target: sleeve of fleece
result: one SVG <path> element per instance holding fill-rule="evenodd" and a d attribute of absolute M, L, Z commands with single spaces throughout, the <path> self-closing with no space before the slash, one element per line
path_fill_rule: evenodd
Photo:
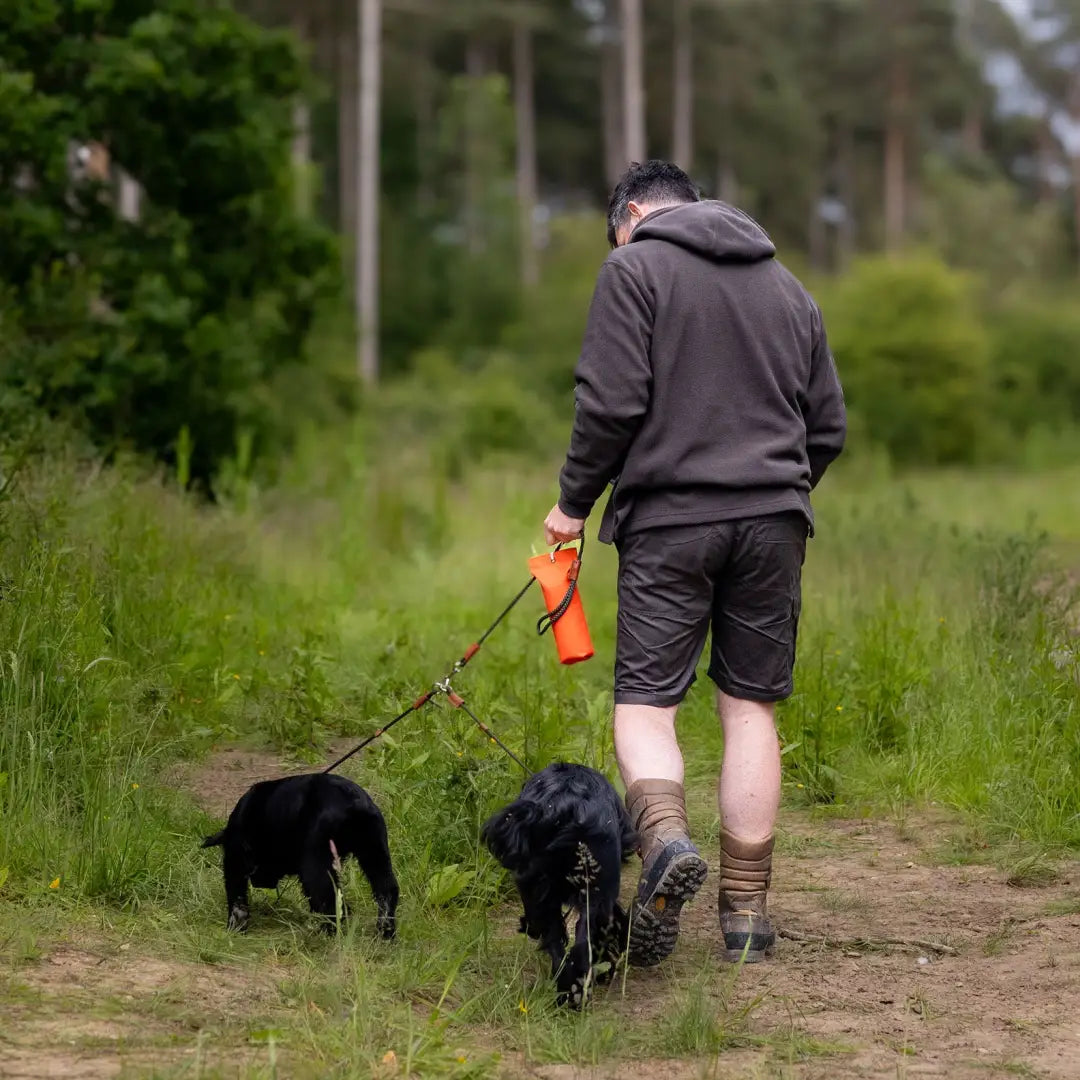
<path fill-rule="evenodd" d="M 846 434 L 846 412 L 843 394 L 834 359 L 830 350 L 820 311 L 814 306 L 814 335 L 810 374 L 804 413 L 807 432 L 807 450 L 811 474 L 811 488 L 816 487 L 828 467 L 842 451 Z"/>
<path fill-rule="evenodd" d="M 600 270 L 590 309 L 581 355 L 576 370 L 575 417 L 569 450 L 560 477 L 560 508 L 571 517 L 586 519 L 598 499 L 621 468 L 625 455 L 649 405 L 652 376 L 650 357 L 653 315 L 647 296 L 630 271 L 609 259 Z"/>

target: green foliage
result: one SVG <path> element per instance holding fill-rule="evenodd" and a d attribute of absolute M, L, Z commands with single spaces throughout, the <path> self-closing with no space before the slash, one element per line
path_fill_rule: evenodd
<path fill-rule="evenodd" d="M 993 339 L 991 368 L 1001 415 L 1011 431 L 1021 437 L 1037 427 L 1061 430 L 1080 425 L 1080 313 L 1072 295 L 1057 299 L 1052 293 L 1035 298 L 1024 295 L 1008 300 L 993 311 L 988 322 Z"/>
<path fill-rule="evenodd" d="M 926 162 L 925 186 L 920 203 L 920 235 L 951 266 L 976 273 L 996 293 L 1005 287 L 1041 276 L 1048 277 L 1064 270 L 1064 248 L 1060 217 L 1053 205 L 1025 206 L 1017 189 L 1004 178 L 991 175 L 967 176 L 937 158 Z"/>
<path fill-rule="evenodd" d="M 838 284 L 825 309 L 828 330 L 849 405 L 871 439 L 886 448 L 897 464 L 970 463 L 980 459 L 990 396 L 988 368 L 989 341 L 976 309 L 969 280 L 933 258 L 910 257 L 902 259 L 881 258 L 862 261 Z"/>
<path fill-rule="evenodd" d="M 0 240 L 5 254 L 0 302 L 0 381 L 6 414 L 28 404 L 76 418 L 107 448 L 128 444 L 170 459 L 178 433 L 187 425 L 190 474 L 204 483 L 236 448 L 240 431 L 251 430 L 260 449 L 288 435 L 292 420 L 270 391 L 289 368 L 310 368 L 304 346 L 320 305 L 336 289 L 336 248 L 326 229 L 295 214 L 290 163 L 291 101 L 305 83 L 302 62 L 289 36 L 260 29 L 222 5 L 185 0 L 131 4 L 97 1 L 8 6 L 0 43 L 5 62 L 0 75 Z M 116 214 L 112 187 L 68 170 L 68 149 L 92 138 L 107 144 L 112 160 L 138 180 L 144 192 L 138 221 L 125 221 Z M 307 376 L 333 386 L 327 374 Z"/>

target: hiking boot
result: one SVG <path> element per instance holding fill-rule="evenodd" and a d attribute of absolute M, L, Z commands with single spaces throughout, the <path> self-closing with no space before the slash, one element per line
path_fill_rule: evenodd
<path fill-rule="evenodd" d="M 643 967 L 654 966 L 669 956 L 675 948 L 679 930 L 679 918 L 683 905 L 699 891 L 707 876 L 707 866 L 689 837 L 683 785 L 667 780 L 641 780 L 632 785 L 626 795 L 626 805 L 640 840 L 643 865 L 636 896 L 632 906 L 628 958 L 630 964 Z"/>
<path fill-rule="evenodd" d="M 721 879 L 719 889 L 719 921 L 724 940 L 723 959 L 733 963 L 757 963 L 772 953 L 775 943 L 775 933 L 767 914 L 767 893 L 770 883 L 774 838 L 753 842 L 741 840 L 722 829 L 721 836 Z"/>

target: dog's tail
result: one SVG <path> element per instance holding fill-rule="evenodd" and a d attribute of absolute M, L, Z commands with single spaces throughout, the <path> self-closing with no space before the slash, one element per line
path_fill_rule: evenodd
<path fill-rule="evenodd" d="M 225 839 L 226 829 L 223 828 L 215 834 L 206 837 L 201 844 L 201 848 L 209 848 L 222 845 Z"/>

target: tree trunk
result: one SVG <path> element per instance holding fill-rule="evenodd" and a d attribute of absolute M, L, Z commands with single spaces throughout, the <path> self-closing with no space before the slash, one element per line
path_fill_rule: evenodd
<path fill-rule="evenodd" d="M 1080 74 L 1078 74 L 1072 83 L 1070 95 L 1070 110 L 1073 129 L 1068 145 L 1070 166 L 1071 166 L 1074 206 L 1074 225 L 1076 240 L 1078 266 L 1080 270 Z"/>
<path fill-rule="evenodd" d="M 692 15 L 691 0 L 675 0 L 674 15 L 674 51 L 673 60 L 674 72 L 672 129 L 673 135 L 672 161 L 688 172 L 693 169 L 693 141 L 694 93 Z"/>
<path fill-rule="evenodd" d="M 907 128 L 910 93 L 909 73 L 907 59 L 897 50 L 891 58 L 889 76 L 889 97 L 887 109 L 884 156 L 884 194 L 885 248 L 894 253 L 902 247 L 906 231 L 907 199 L 906 181 L 907 177 Z"/>
<path fill-rule="evenodd" d="M 534 220 L 538 189 L 535 126 L 534 69 L 531 29 L 520 20 L 514 27 L 514 87 L 516 130 L 516 166 L 519 213 L 520 274 L 522 286 L 529 290 L 537 285 L 539 277 Z"/>
<path fill-rule="evenodd" d="M 298 214 L 302 217 L 311 217 L 313 196 L 311 180 L 311 168 L 312 142 L 310 105 L 306 99 L 298 97 L 293 106 L 293 137 L 291 154 L 294 172 L 295 200 Z"/>
<path fill-rule="evenodd" d="M 955 34 L 958 53 L 962 59 L 974 66 L 980 63 L 974 35 L 975 5 L 973 0 L 956 0 L 955 23 Z M 971 100 L 965 103 L 961 127 L 961 144 L 966 154 L 976 158 L 983 154 L 983 120 L 979 101 Z"/>
<path fill-rule="evenodd" d="M 643 27 L 642 0 L 622 0 L 623 86 L 624 130 L 624 152 L 631 161 L 641 162 L 645 160 L 647 152 L 645 114 L 645 98 L 643 64 Z"/>
<path fill-rule="evenodd" d="M 482 210 L 484 179 L 481 170 L 484 110 L 482 80 L 487 70 L 487 60 L 482 42 L 475 34 L 470 36 L 466 49 L 466 72 L 468 79 L 465 122 L 465 229 L 467 250 L 472 255 L 479 255 L 484 249 Z"/>
<path fill-rule="evenodd" d="M 837 186 L 840 198 L 844 206 L 844 215 L 838 228 L 837 245 L 837 268 L 841 273 L 847 268 L 854 255 L 856 234 L 856 216 L 855 201 L 856 197 L 854 136 L 851 127 L 842 123 L 837 136 Z"/>
<path fill-rule="evenodd" d="M 1058 194 L 1052 178 L 1057 158 L 1057 142 L 1051 126 L 1052 116 L 1048 113 L 1040 118 L 1036 128 L 1037 198 L 1042 205 L 1057 202 Z"/>
<path fill-rule="evenodd" d="M 738 197 L 738 180 L 734 167 L 730 161 L 725 158 L 719 163 L 717 178 L 717 197 L 722 201 L 732 205 L 736 204 Z"/>
<path fill-rule="evenodd" d="M 125 169 L 121 168 L 118 171 L 118 214 L 124 220 L 131 222 L 137 222 L 141 214 L 141 202 L 142 192 L 140 184 Z"/>
<path fill-rule="evenodd" d="M 294 178 L 296 211 L 302 217 L 310 217 L 312 211 L 311 168 L 312 149 L 311 114 L 309 101 L 302 94 L 297 96 L 293 106 L 293 136 L 291 151 Z M 299 12 L 293 20 L 293 33 L 302 41 L 306 41 L 308 36 L 308 21 L 304 12 Z"/>
<path fill-rule="evenodd" d="M 347 278 L 353 282 L 356 264 L 357 212 L 358 104 L 357 40 L 351 18 L 347 16 L 347 27 L 342 27 L 338 41 L 338 224 Z"/>
<path fill-rule="evenodd" d="M 435 158 L 434 150 L 436 119 L 434 75 L 429 32 L 425 24 L 418 29 L 417 46 L 417 68 L 413 82 L 416 123 L 416 136 L 415 145 L 417 176 L 417 205 L 421 212 L 428 212 L 435 202 L 435 189 L 432 166 Z"/>
<path fill-rule="evenodd" d="M 369 385 L 377 381 L 379 370 L 378 336 L 379 332 L 379 215 L 382 0 L 360 0 L 358 46 L 360 59 L 357 138 L 360 152 L 357 185 L 358 223 L 356 241 L 356 308 L 358 328 L 358 365 L 360 377 Z"/>
<path fill-rule="evenodd" d="M 608 187 L 614 187 L 624 170 L 628 160 L 625 149 L 624 138 L 625 129 L 622 105 L 620 56 L 617 41 L 617 26 L 610 20 L 605 29 L 605 39 L 601 47 L 601 98 L 605 171 Z"/>

